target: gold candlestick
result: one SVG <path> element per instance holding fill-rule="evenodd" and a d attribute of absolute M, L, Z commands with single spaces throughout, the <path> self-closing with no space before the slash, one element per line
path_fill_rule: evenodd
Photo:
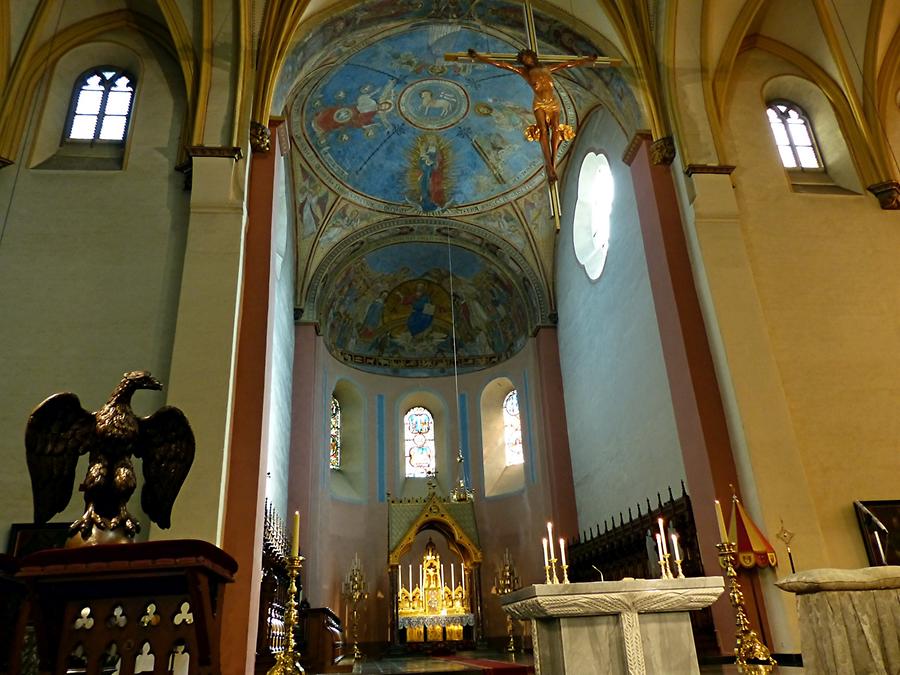
<path fill-rule="evenodd" d="M 359 633 L 359 615 L 358 611 L 359 603 L 367 599 L 367 583 L 361 567 L 361 562 L 357 555 L 354 559 L 350 570 L 342 586 L 342 595 L 352 606 L 351 623 L 351 631 L 353 639 L 353 672 L 362 672 L 362 659 L 363 655 L 359 649 L 358 641 Z"/>
<path fill-rule="evenodd" d="M 550 567 L 552 571 L 552 581 L 548 583 L 559 584 L 559 581 L 556 568 L 557 558 L 554 557 L 550 559 Z"/>
<path fill-rule="evenodd" d="M 737 632 L 734 652 L 736 665 L 739 673 L 770 673 L 777 663 L 772 657 L 769 650 L 750 627 L 744 606 L 744 597 L 737 579 L 737 573 L 734 567 L 736 544 L 729 542 L 724 542 L 716 545 L 719 552 L 719 559 L 729 583 L 729 599 L 735 611 Z"/>
<path fill-rule="evenodd" d="M 661 579 L 672 579 L 674 578 L 670 569 L 670 561 L 671 553 L 665 553 L 661 556 L 660 563 L 661 575 Z"/>
<path fill-rule="evenodd" d="M 296 597 L 297 593 L 296 578 L 302 566 L 303 556 L 293 555 L 286 558 L 290 583 L 289 583 L 287 608 L 285 614 L 285 627 L 287 643 L 285 650 L 277 654 L 275 665 L 267 671 L 267 675 L 292 675 L 305 672 L 300 663 L 300 653 L 295 649 L 294 631 L 297 624 L 297 606 Z"/>
<path fill-rule="evenodd" d="M 550 565 L 548 564 L 544 566 L 545 572 L 545 583 L 551 585 L 552 581 L 550 573 Z"/>
<path fill-rule="evenodd" d="M 678 558 L 675 561 L 677 572 L 676 578 L 681 579 L 685 578 L 682 567 L 682 559 Z"/>
<path fill-rule="evenodd" d="M 568 570 L 569 565 L 567 564 L 563 564 L 561 565 L 563 572 L 563 579 L 562 583 L 564 584 L 568 584 L 570 583 L 567 570 Z"/>

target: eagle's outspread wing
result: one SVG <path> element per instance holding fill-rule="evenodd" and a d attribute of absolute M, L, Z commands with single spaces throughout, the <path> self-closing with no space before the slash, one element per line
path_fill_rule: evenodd
<path fill-rule="evenodd" d="M 186 478 L 195 454 L 195 442 L 193 433 L 186 417 L 177 407 L 165 406 L 150 416 L 139 419 L 140 433 L 135 455 L 143 459 L 144 484 L 141 495 L 141 505 L 146 514 L 163 529 L 170 527 L 171 511 L 179 491 Z"/>
<path fill-rule="evenodd" d="M 34 499 L 34 518 L 36 523 L 43 523 L 67 507 L 72 494 L 78 457 L 88 451 L 96 430 L 96 422 L 93 414 L 83 409 L 77 396 L 72 393 L 59 393 L 48 398 L 33 411 L 27 423 L 25 437 L 27 463 L 31 479 Z"/>

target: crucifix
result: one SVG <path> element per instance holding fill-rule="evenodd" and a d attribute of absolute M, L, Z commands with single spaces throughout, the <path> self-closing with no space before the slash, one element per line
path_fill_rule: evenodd
<path fill-rule="evenodd" d="M 531 0 L 524 0 L 524 13 L 528 47 L 515 54 L 493 53 L 481 54 L 470 48 L 467 52 L 448 53 L 443 57 L 448 61 L 466 60 L 483 63 L 514 72 L 524 78 L 534 92 L 533 107 L 535 123 L 525 128 L 525 137 L 530 141 L 538 141 L 541 145 L 548 184 L 551 212 L 558 232 L 560 225 L 559 219 L 561 210 L 556 169 L 556 157 L 561 141 L 574 139 L 575 129 L 569 125 L 560 123 L 561 104 L 551 75 L 558 70 L 582 66 L 616 66 L 622 64 L 620 59 L 594 56 L 583 57 L 568 55 L 539 55 Z"/>

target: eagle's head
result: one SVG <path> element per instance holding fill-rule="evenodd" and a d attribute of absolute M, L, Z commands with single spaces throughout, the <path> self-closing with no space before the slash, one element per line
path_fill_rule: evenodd
<path fill-rule="evenodd" d="M 133 371 L 124 374 L 120 387 L 132 392 L 141 389 L 162 390 L 162 383 L 151 375 L 148 371 Z"/>

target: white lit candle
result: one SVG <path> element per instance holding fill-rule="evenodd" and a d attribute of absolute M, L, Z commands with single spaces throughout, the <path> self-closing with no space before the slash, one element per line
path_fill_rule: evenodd
<path fill-rule="evenodd" d="M 424 589 L 424 574 L 422 565 L 420 563 L 419 568 L 419 585 L 420 589 Z"/>
<path fill-rule="evenodd" d="M 553 531 L 552 533 L 553 526 L 551 522 L 548 522 L 547 525 L 548 536 L 550 560 L 552 560 L 556 557 L 554 548 Z"/>
<path fill-rule="evenodd" d="M 465 593 L 466 587 L 466 583 L 465 572 L 464 563 L 461 563 L 461 584 L 463 593 Z"/>
<path fill-rule="evenodd" d="M 412 593 L 413 587 L 412 578 L 412 564 L 409 564 L 409 569 L 408 573 L 409 581 L 409 589 L 410 593 Z"/>
<path fill-rule="evenodd" d="M 715 500 L 715 505 L 717 520 L 721 543 L 727 543 L 729 540 L 721 506 L 719 500 Z"/>
<path fill-rule="evenodd" d="M 662 544 L 662 548 L 659 555 L 663 556 L 669 553 L 667 546 L 665 533 L 664 528 L 664 523 L 663 518 L 659 517 L 658 520 L 658 524 L 660 536 L 660 540 Z"/>
<path fill-rule="evenodd" d="M 671 538 L 673 546 L 673 549 L 675 560 L 681 560 L 681 557 L 678 546 L 678 537 L 677 533 L 673 532 L 671 534 Z"/>
<path fill-rule="evenodd" d="M 442 592 L 443 592 L 444 586 L 444 564 L 442 563 L 440 567 L 440 583 Z"/>
<path fill-rule="evenodd" d="M 567 565 L 567 562 L 565 548 L 565 539 L 560 537 L 559 541 L 561 560 L 563 566 Z"/>
<path fill-rule="evenodd" d="M 663 560 L 663 555 L 660 535 L 658 533 L 655 535 L 659 562 L 661 563 Z"/>
<path fill-rule="evenodd" d="M 451 591 L 454 591 L 456 586 L 455 583 L 455 565 L 451 565 Z"/>
<path fill-rule="evenodd" d="M 402 583 L 402 570 L 400 566 L 398 564 L 398 579 L 399 591 L 402 593 L 403 588 Z"/>
<path fill-rule="evenodd" d="M 297 557 L 299 554 L 299 528 L 300 524 L 299 511 L 295 511 L 293 523 L 293 534 L 291 548 L 291 557 Z"/>
<path fill-rule="evenodd" d="M 544 565 L 545 567 L 549 567 L 548 548 L 548 539 L 543 537 L 542 542 L 543 547 Z"/>

